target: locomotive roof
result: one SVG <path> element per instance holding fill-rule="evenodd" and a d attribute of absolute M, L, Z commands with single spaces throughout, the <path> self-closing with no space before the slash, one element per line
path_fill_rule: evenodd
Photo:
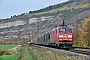
<path fill-rule="evenodd" d="M 73 28 L 70 26 L 58 26 L 57 28 L 63 27 L 66 28 Z"/>

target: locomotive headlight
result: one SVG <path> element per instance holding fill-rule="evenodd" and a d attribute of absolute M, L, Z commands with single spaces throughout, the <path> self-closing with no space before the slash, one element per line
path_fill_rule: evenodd
<path fill-rule="evenodd" d="M 62 41 L 62 39 L 59 40 Z"/>
<path fill-rule="evenodd" d="M 72 38 L 72 35 L 68 35 L 68 38 Z"/>
<path fill-rule="evenodd" d="M 71 41 L 72 41 L 72 39 L 68 39 Z"/>
<path fill-rule="evenodd" d="M 64 35 L 59 35 L 59 38 L 62 38 L 63 36 Z"/>

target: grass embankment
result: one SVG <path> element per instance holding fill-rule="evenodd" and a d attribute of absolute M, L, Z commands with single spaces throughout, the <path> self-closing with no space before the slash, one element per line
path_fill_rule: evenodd
<path fill-rule="evenodd" d="M 38 60 L 82 60 L 79 58 L 75 58 L 67 56 L 59 55 L 47 49 L 43 48 L 31 47 L 31 49 L 33 53 L 37 59 Z"/>
<path fill-rule="evenodd" d="M 2 53 L 1 57 L 0 55 L 0 60 L 18 60 L 19 57 L 21 53 L 21 49 L 13 50 L 14 51 L 10 50 L 7 50 L 15 47 L 18 45 L 0 45 L 0 53 Z M 8 54 L 7 55 L 7 53 L 8 53 Z"/>

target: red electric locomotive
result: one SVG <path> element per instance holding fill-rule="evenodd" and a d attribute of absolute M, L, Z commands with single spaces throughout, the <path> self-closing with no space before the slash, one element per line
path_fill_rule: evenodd
<path fill-rule="evenodd" d="M 68 48 L 72 47 L 74 40 L 74 36 L 73 29 L 72 28 L 65 25 L 64 26 L 64 22 L 63 20 L 63 25 L 59 26 L 51 31 L 41 35 L 42 36 L 37 37 L 34 41 L 34 44 L 46 45 L 59 47 L 62 48 Z"/>
<path fill-rule="evenodd" d="M 72 47 L 74 41 L 73 30 L 71 27 L 64 26 L 60 26 L 58 27 L 52 31 L 50 33 L 50 44 L 55 46 L 64 48 L 65 47 Z"/>

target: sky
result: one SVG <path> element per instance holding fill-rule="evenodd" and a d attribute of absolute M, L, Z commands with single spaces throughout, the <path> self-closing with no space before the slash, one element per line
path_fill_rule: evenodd
<path fill-rule="evenodd" d="M 30 11 L 36 10 L 47 7 L 51 5 L 52 5 L 64 2 L 69 1 L 67 0 L 0 0 L 0 19 L 9 18 L 12 16 L 16 15 L 20 15 L 20 14 L 28 12 L 27 13 Z"/>

